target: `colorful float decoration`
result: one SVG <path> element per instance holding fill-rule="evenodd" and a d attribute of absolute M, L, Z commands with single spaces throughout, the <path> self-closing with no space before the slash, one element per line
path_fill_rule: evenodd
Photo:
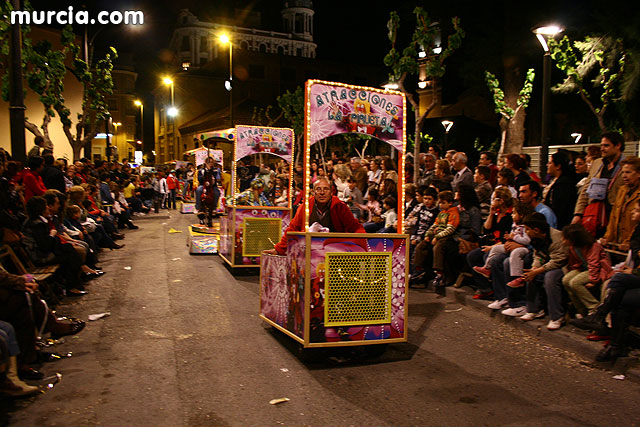
<path fill-rule="evenodd" d="M 380 344 L 407 342 L 408 326 L 407 322 L 409 261 L 409 237 L 405 234 L 321 233 L 309 232 L 308 218 L 309 214 L 308 197 L 304 197 L 305 231 L 287 233 L 288 246 L 285 256 L 265 254 L 261 257 L 260 296 L 260 317 L 267 323 L 299 342 L 304 348 Z M 323 138 L 343 133 L 360 133 L 370 135 L 391 145 L 398 153 L 398 229 L 402 230 L 404 199 L 404 155 L 406 147 L 406 100 L 401 92 L 313 80 L 306 82 L 305 101 L 304 170 L 304 189 L 308 191 L 310 180 L 310 147 Z"/>
<path fill-rule="evenodd" d="M 293 156 L 295 136 L 293 129 L 261 126 L 238 125 L 235 129 L 230 196 L 227 197 L 226 216 L 221 219 L 221 236 L 218 255 L 231 267 L 260 267 L 260 254 L 266 249 L 271 249 L 280 239 L 284 230 L 288 227 L 291 215 L 292 199 Z M 246 158 L 258 159 L 262 155 L 272 155 L 283 159 L 288 165 L 288 178 L 287 206 L 260 206 L 258 201 L 250 202 L 239 192 L 238 175 L 239 162 Z"/>

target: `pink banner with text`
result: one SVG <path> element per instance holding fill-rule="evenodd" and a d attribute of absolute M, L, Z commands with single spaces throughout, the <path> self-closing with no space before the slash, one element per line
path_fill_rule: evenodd
<path fill-rule="evenodd" d="M 310 108 L 308 119 L 308 126 L 310 126 L 310 145 L 330 136 L 346 133 L 359 133 L 369 135 L 384 141 L 400 151 L 403 151 L 403 127 L 405 111 L 404 98 L 402 93 L 379 90 L 364 87 L 344 85 L 334 85 L 316 82 L 311 82 L 308 86 L 308 101 Z"/>
<path fill-rule="evenodd" d="M 250 126 L 236 126 L 236 156 L 235 160 L 239 160 L 249 155 L 254 154 L 268 153 L 280 157 L 290 163 L 292 158 L 292 151 L 294 135 L 293 130 L 288 128 L 281 128 Z"/>

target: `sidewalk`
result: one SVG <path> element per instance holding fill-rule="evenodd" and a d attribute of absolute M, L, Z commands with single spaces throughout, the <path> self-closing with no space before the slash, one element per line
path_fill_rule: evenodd
<path fill-rule="evenodd" d="M 552 331 L 547 330 L 548 317 L 527 322 L 523 321 L 516 317 L 502 315 L 499 310 L 493 310 L 486 307 L 493 301 L 473 299 L 474 290 L 465 286 L 457 288 L 451 286 L 446 288 L 446 297 L 464 305 L 487 314 L 487 316 L 530 334 L 551 345 L 574 352 L 585 359 L 586 363 L 602 369 L 611 370 L 612 375 L 624 374 L 628 380 L 640 383 L 640 365 L 636 357 L 619 358 L 614 365 L 610 363 L 599 363 L 593 362 L 596 355 L 603 346 L 605 342 L 594 342 L 586 340 L 587 332 L 568 324 L 564 325 L 560 330 Z"/>

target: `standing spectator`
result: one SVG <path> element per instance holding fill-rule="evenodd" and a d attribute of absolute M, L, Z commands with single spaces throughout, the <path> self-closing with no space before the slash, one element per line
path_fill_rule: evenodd
<path fill-rule="evenodd" d="M 368 173 L 368 186 L 369 190 L 373 188 L 378 189 L 381 181 L 381 177 L 380 160 L 374 158 L 369 164 L 370 169 Z"/>
<path fill-rule="evenodd" d="M 576 158 L 574 162 L 576 173 L 576 178 L 577 182 L 576 186 L 578 195 L 588 178 L 588 166 L 585 155 L 581 152 Z"/>
<path fill-rule="evenodd" d="M 176 194 L 178 187 L 178 181 L 174 174 L 174 171 L 171 171 L 166 179 L 168 192 L 168 195 L 166 203 L 166 209 L 176 209 Z"/>
<path fill-rule="evenodd" d="M 525 153 L 521 153 L 520 156 L 524 161 L 525 163 L 524 169 L 531 179 L 539 183 L 542 183 L 542 179 L 540 179 L 545 177 L 538 177 L 531 167 L 531 157 L 530 155 Z"/>
<path fill-rule="evenodd" d="M 605 218 L 594 219 L 585 217 L 594 215 L 592 211 L 599 210 L 598 202 L 603 202 L 607 215 L 616 200 L 618 190 L 623 184 L 621 172 L 621 162 L 624 158 L 624 139 L 619 133 L 609 132 L 602 135 L 600 146 L 602 158 L 594 160 L 589 171 L 588 180 L 581 189 L 575 208 L 572 223 L 582 222 L 589 231 L 595 234 L 599 228 L 604 227 L 606 222 Z M 595 223 L 592 227 L 590 221 Z"/>
<path fill-rule="evenodd" d="M 566 225 L 570 224 L 573 217 L 573 212 L 577 198 L 574 166 L 571 165 L 569 157 L 565 152 L 556 152 L 551 157 L 547 165 L 547 172 L 552 178 L 550 184 L 543 190 L 543 199 L 545 204 L 550 207 L 556 216 L 557 220 L 557 227 L 553 227 L 560 229 Z"/>
<path fill-rule="evenodd" d="M 441 150 L 439 146 L 434 144 L 430 144 L 427 151 L 430 155 L 431 153 L 435 158 L 436 161 L 440 159 L 441 157 Z"/>
<path fill-rule="evenodd" d="M 163 176 L 162 172 L 158 172 L 152 182 L 152 186 L 154 191 L 154 209 L 155 213 L 158 213 L 161 206 L 164 207 L 164 202 L 166 197 L 167 191 L 166 181 Z"/>
<path fill-rule="evenodd" d="M 629 242 L 636 224 L 633 220 L 633 213 L 635 205 L 640 199 L 640 158 L 636 157 L 630 157 L 621 161 L 622 167 L 622 171 L 621 175 L 625 186 L 619 188 L 609 219 L 605 233 L 600 242 L 603 246 L 613 246 L 625 252 L 629 249 Z"/>
<path fill-rule="evenodd" d="M 422 153 L 421 155 L 424 159 L 424 169 L 421 176 L 419 180 L 419 185 L 423 185 L 430 186 L 432 180 L 434 176 L 436 165 L 436 159 L 434 155 L 430 153 Z"/>
<path fill-rule="evenodd" d="M 24 171 L 22 179 L 24 187 L 24 194 L 25 202 L 27 202 L 34 196 L 42 196 L 47 189 L 44 184 L 40 174 L 43 169 L 44 158 L 38 156 L 30 156 L 27 161 L 28 169 Z"/>
<path fill-rule="evenodd" d="M 452 182 L 452 185 L 454 192 L 460 191 L 459 190 L 460 185 L 467 185 L 473 187 L 474 181 L 473 177 L 473 173 L 467 166 L 467 155 L 461 152 L 457 152 L 453 157 L 453 168 L 456 172 Z"/>
<path fill-rule="evenodd" d="M 531 206 L 535 211 L 544 215 L 548 224 L 552 228 L 557 229 L 557 219 L 555 213 L 546 205 L 540 202 L 541 192 L 541 188 L 540 184 L 534 181 L 529 181 L 521 185 L 519 193 L 519 197 L 520 201 Z"/>

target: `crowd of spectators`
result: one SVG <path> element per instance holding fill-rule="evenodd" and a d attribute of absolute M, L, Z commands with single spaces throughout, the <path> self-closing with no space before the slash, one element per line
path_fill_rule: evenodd
<path fill-rule="evenodd" d="M 623 137 L 615 132 L 602 135 L 600 146 L 591 146 L 587 152 L 561 150 L 550 155 L 544 176 L 538 176 L 531 168 L 531 159 L 528 155 L 511 153 L 498 157 L 493 152 L 481 152 L 478 164 L 472 167 L 466 153 L 449 150 L 442 157 L 438 146 L 430 146 L 428 152 L 420 154 L 418 180 L 413 183 L 413 160 L 407 157 L 404 188 L 398 188 L 398 173 L 390 157 L 340 158 L 339 153 L 332 153 L 331 160 L 311 162 L 311 183 L 323 176 L 330 178 L 333 194 L 348 205 L 353 215 L 369 233 L 408 233 L 411 241 L 410 287 L 426 287 L 431 284 L 438 289 L 458 283 L 466 276 L 466 283 L 476 289 L 474 298 L 490 300 L 489 308 L 528 321 L 546 317 L 548 330 L 557 330 L 569 321 L 577 326 L 595 331 L 588 338 L 595 340 L 610 339 L 611 343 L 598 355 L 598 360 L 608 360 L 625 354 L 624 332 L 640 302 L 640 277 L 635 276 L 640 246 L 638 223 L 640 219 L 640 157 L 625 157 Z M 404 230 L 397 230 L 397 209 L 398 191 L 404 191 Z M 613 285 L 618 290 L 611 303 Z M 604 322 L 607 314 L 611 314 L 609 323 Z"/>
<path fill-rule="evenodd" d="M 105 274 L 99 265 L 102 251 L 122 249 L 125 236 L 123 229 L 138 229 L 132 220 L 138 215 L 144 215 L 158 198 L 152 188 L 155 177 L 142 175 L 128 164 L 97 162 L 92 163 L 85 159 L 71 163 L 63 159 L 55 159 L 52 152 L 36 144 L 25 164 L 12 160 L 4 150 L 0 151 L 0 278 L 0 392 L 13 397 L 37 393 L 39 389 L 23 381 L 43 379 L 44 375 L 39 369 L 42 363 L 59 359 L 60 355 L 45 351 L 46 335 L 55 340 L 81 331 L 85 325 L 84 321 L 60 316 L 53 310 L 65 298 L 79 298 L 88 293 L 86 287 L 93 280 Z"/>

